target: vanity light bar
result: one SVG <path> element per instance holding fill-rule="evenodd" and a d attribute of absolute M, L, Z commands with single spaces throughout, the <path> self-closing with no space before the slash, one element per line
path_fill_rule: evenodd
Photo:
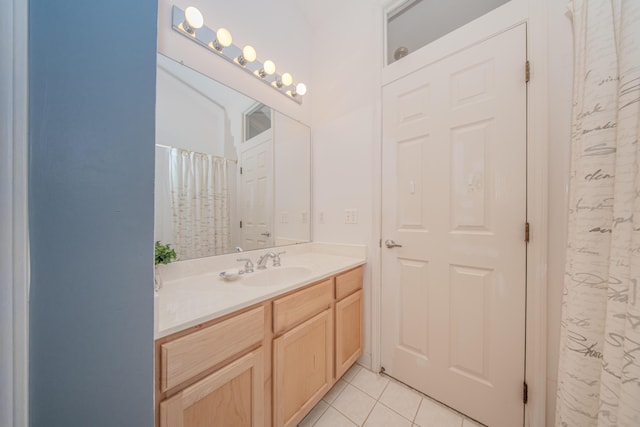
<path fill-rule="evenodd" d="M 172 28 L 176 31 L 205 48 L 210 52 L 227 60 L 271 87 L 288 98 L 301 105 L 303 96 L 306 92 L 306 86 L 299 81 L 296 85 L 289 73 L 277 74 L 273 61 L 267 60 L 263 62 L 256 59 L 255 49 L 250 46 L 239 47 L 232 43 L 232 39 L 228 30 L 221 28 L 216 31 L 204 25 L 204 20 L 201 13 L 194 7 L 188 7 L 189 14 L 174 5 L 172 11 Z"/>

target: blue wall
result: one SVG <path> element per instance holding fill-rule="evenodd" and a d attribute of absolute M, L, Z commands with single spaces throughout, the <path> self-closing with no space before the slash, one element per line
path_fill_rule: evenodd
<path fill-rule="evenodd" d="M 153 426 L 153 202 L 154 140 L 157 0 L 30 0 L 29 40 L 30 200 L 31 268 L 30 327 L 30 415 L 32 427 L 79 426 L 140 427 Z"/>

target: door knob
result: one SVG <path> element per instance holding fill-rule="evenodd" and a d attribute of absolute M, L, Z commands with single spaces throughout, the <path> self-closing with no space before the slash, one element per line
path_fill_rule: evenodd
<path fill-rule="evenodd" d="M 398 244 L 397 244 L 392 240 L 386 240 L 385 243 L 386 247 L 389 248 L 402 247 L 402 245 Z"/>
<path fill-rule="evenodd" d="M 270 237 L 270 232 L 266 231 L 268 232 L 261 233 L 261 235 L 266 237 Z"/>

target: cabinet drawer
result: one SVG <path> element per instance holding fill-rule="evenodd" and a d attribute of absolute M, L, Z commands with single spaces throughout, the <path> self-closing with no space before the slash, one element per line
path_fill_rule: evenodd
<path fill-rule="evenodd" d="M 339 300 L 351 294 L 359 289 L 363 287 L 363 266 L 357 268 L 336 276 L 336 299 Z"/>
<path fill-rule="evenodd" d="M 277 335 L 310 318 L 314 315 L 329 307 L 333 299 L 333 278 L 331 278 L 304 290 L 295 293 L 277 300 L 273 302 L 274 324 L 274 334 Z"/>
<path fill-rule="evenodd" d="M 185 336 L 161 345 L 161 390 L 166 391 L 201 373 L 217 364 L 262 341 L 264 337 L 264 308 L 262 306 Z"/>
<path fill-rule="evenodd" d="M 159 427 L 206 426 L 231 426 L 264 427 L 264 351 L 261 347 L 222 368 L 183 390 L 176 395 L 160 403 Z"/>

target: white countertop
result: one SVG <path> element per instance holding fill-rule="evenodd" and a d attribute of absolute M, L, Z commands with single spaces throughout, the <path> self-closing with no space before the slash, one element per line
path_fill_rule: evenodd
<path fill-rule="evenodd" d="M 309 243 L 272 249 L 246 252 L 179 262 L 168 265 L 163 272 L 163 286 L 155 297 L 156 322 L 155 337 L 157 339 L 250 306 L 365 263 L 366 259 L 366 247 L 361 245 L 337 245 L 321 243 Z M 228 269 L 242 267 L 242 263 L 236 262 L 236 258 L 250 257 L 254 262 L 265 252 L 287 250 L 287 254 L 281 255 L 281 268 L 301 266 L 312 270 L 309 276 L 301 280 L 253 286 L 243 285 L 243 276 L 233 281 L 225 281 L 219 277 L 219 273 Z M 277 269 L 269 259 L 267 269 Z M 251 274 L 261 273 L 247 273 L 247 278 Z"/>

